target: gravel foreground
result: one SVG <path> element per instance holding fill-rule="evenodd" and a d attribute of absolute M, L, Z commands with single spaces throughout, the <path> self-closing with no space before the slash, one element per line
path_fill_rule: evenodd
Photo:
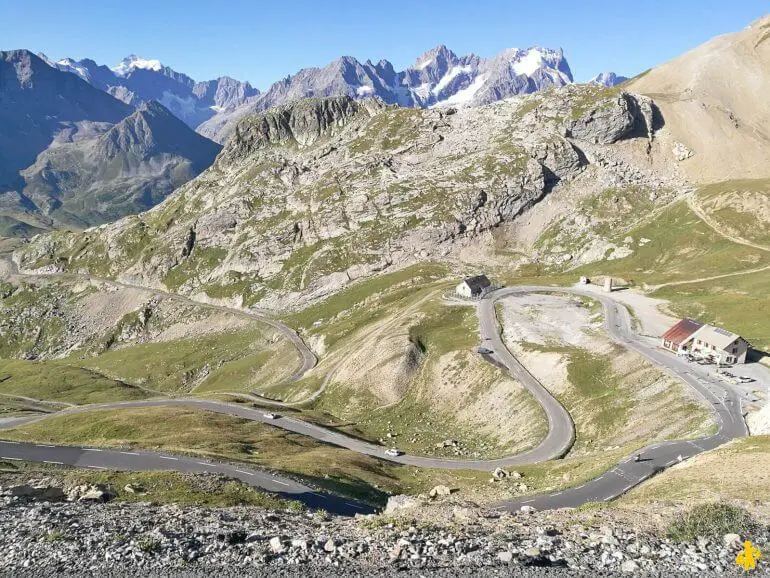
<path fill-rule="evenodd" d="M 703 538 L 692 544 L 676 544 L 649 534 L 626 530 L 621 524 L 592 516 L 579 522 L 548 512 L 508 515 L 455 505 L 430 510 L 432 518 L 366 516 L 353 519 L 308 513 L 274 512 L 252 507 L 217 508 L 183 507 L 169 505 L 33 501 L 5 496 L 0 503 L 0 576 L 306 576 L 504 576 L 689 575 L 712 576 L 746 575 L 733 562 L 741 544 L 737 537 L 708 540 Z M 762 559 L 753 575 L 768 575 L 769 562 Z M 770 542 L 769 535 L 752 537 L 761 548 Z"/>

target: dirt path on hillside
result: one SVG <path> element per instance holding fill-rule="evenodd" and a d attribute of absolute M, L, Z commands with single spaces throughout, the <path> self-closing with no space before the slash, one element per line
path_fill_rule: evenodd
<path fill-rule="evenodd" d="M 708 226 L 718 234 L 738 244 L 751 247 L 763 251 L 770 252 L 770 247 L 752 242 L 737 236 L 728 233 L 719 227 L 719 225 L 713 221 L 697 203 L 693 195 L 687 197 L 688 207 Z"/>
<path fill-rule="evenodd" d="M 647 285 L 646 289 L 653 292 L 665 287 L 683 285 L 703 282 L 744 275 L 747 275 L 764 271 L 770 270 L 770 265 L 762 267 L 730 273 L 700 278 L 685 280 L 664 283 L 656 285 Z"/>

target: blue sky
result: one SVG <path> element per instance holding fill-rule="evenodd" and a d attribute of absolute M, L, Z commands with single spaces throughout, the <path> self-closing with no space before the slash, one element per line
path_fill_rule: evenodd
<path fill-rule="evenodd" d="M 577 81 L 584 80 L 605 69 L 630 76 L 670 59 L 716 35 L 741 29 L 770 9 L 767 0 L 674 0 L 633 3 L 615 0 L 484 1 L 371 1 L 327 0 L 323 2 L 239 0 L 212 1 L 136 0 L 119 4 L 110 0 L 38 0 L 34 3 L 0 0 L 0 49 L 23 48 L 45 52 L 50 57 L 92 58 L 111 67 L 130 52 L 159 61 L 200 81 L 224 75 L 250 81 L 260 89 L 306 66 L 324 65 L 342 54 L 355 56 L 361 60 L 387 58 L 398 70 L 409 65 L 423 52 L 443 42 L 458 54 L 473 52 L 487 58 L 506 48 L 538 45 L 563 48 Z"/>

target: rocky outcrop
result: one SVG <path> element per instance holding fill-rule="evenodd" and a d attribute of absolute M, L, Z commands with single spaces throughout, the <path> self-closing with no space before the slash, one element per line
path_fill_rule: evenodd
<path fill-rule="evenodd" d="M 242 120 L 236 127 L 234 136 L 229 142 L 223 154 L 224 159 L 230 160 L 245 157 L 269 145 L 278 145 L 294 143 L 304 146 L 312 145 L 322 136 L 330 136 L 347 125 L 351 120 L 362 114 L 367 114 L 369 107 L 361 104 L 348 97 L 336 97 L 324 99 L 307 99 L 293 104 L 272 109 L 264 113 Z M 368 105 L 378 109 L 377 103 L 372 103 Z"/>
<path fill-rule="evenodd" d="M 575 139 L 597 144 L 611 144 L 639 132 L 651 139 L 653 135 L 653 116 L 652 101 L 647 97 L 622 92 L 615 100 L 607 99 L 603 100 L 590 107 L 589 110 L 568 125 L 567 136 Z"/>

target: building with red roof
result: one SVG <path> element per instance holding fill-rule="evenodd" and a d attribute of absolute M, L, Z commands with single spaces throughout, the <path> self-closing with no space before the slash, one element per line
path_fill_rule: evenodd
<path fill-rule="evenodd" d="M 704 326 L 697 321 L 690 319 L 683 319 L 672 327 L 661 337 L 662 343 L 662 347 L 677 353 L 683 353 L 687 351 L 688 347 L 688 342 L 691 336 Z"/>

